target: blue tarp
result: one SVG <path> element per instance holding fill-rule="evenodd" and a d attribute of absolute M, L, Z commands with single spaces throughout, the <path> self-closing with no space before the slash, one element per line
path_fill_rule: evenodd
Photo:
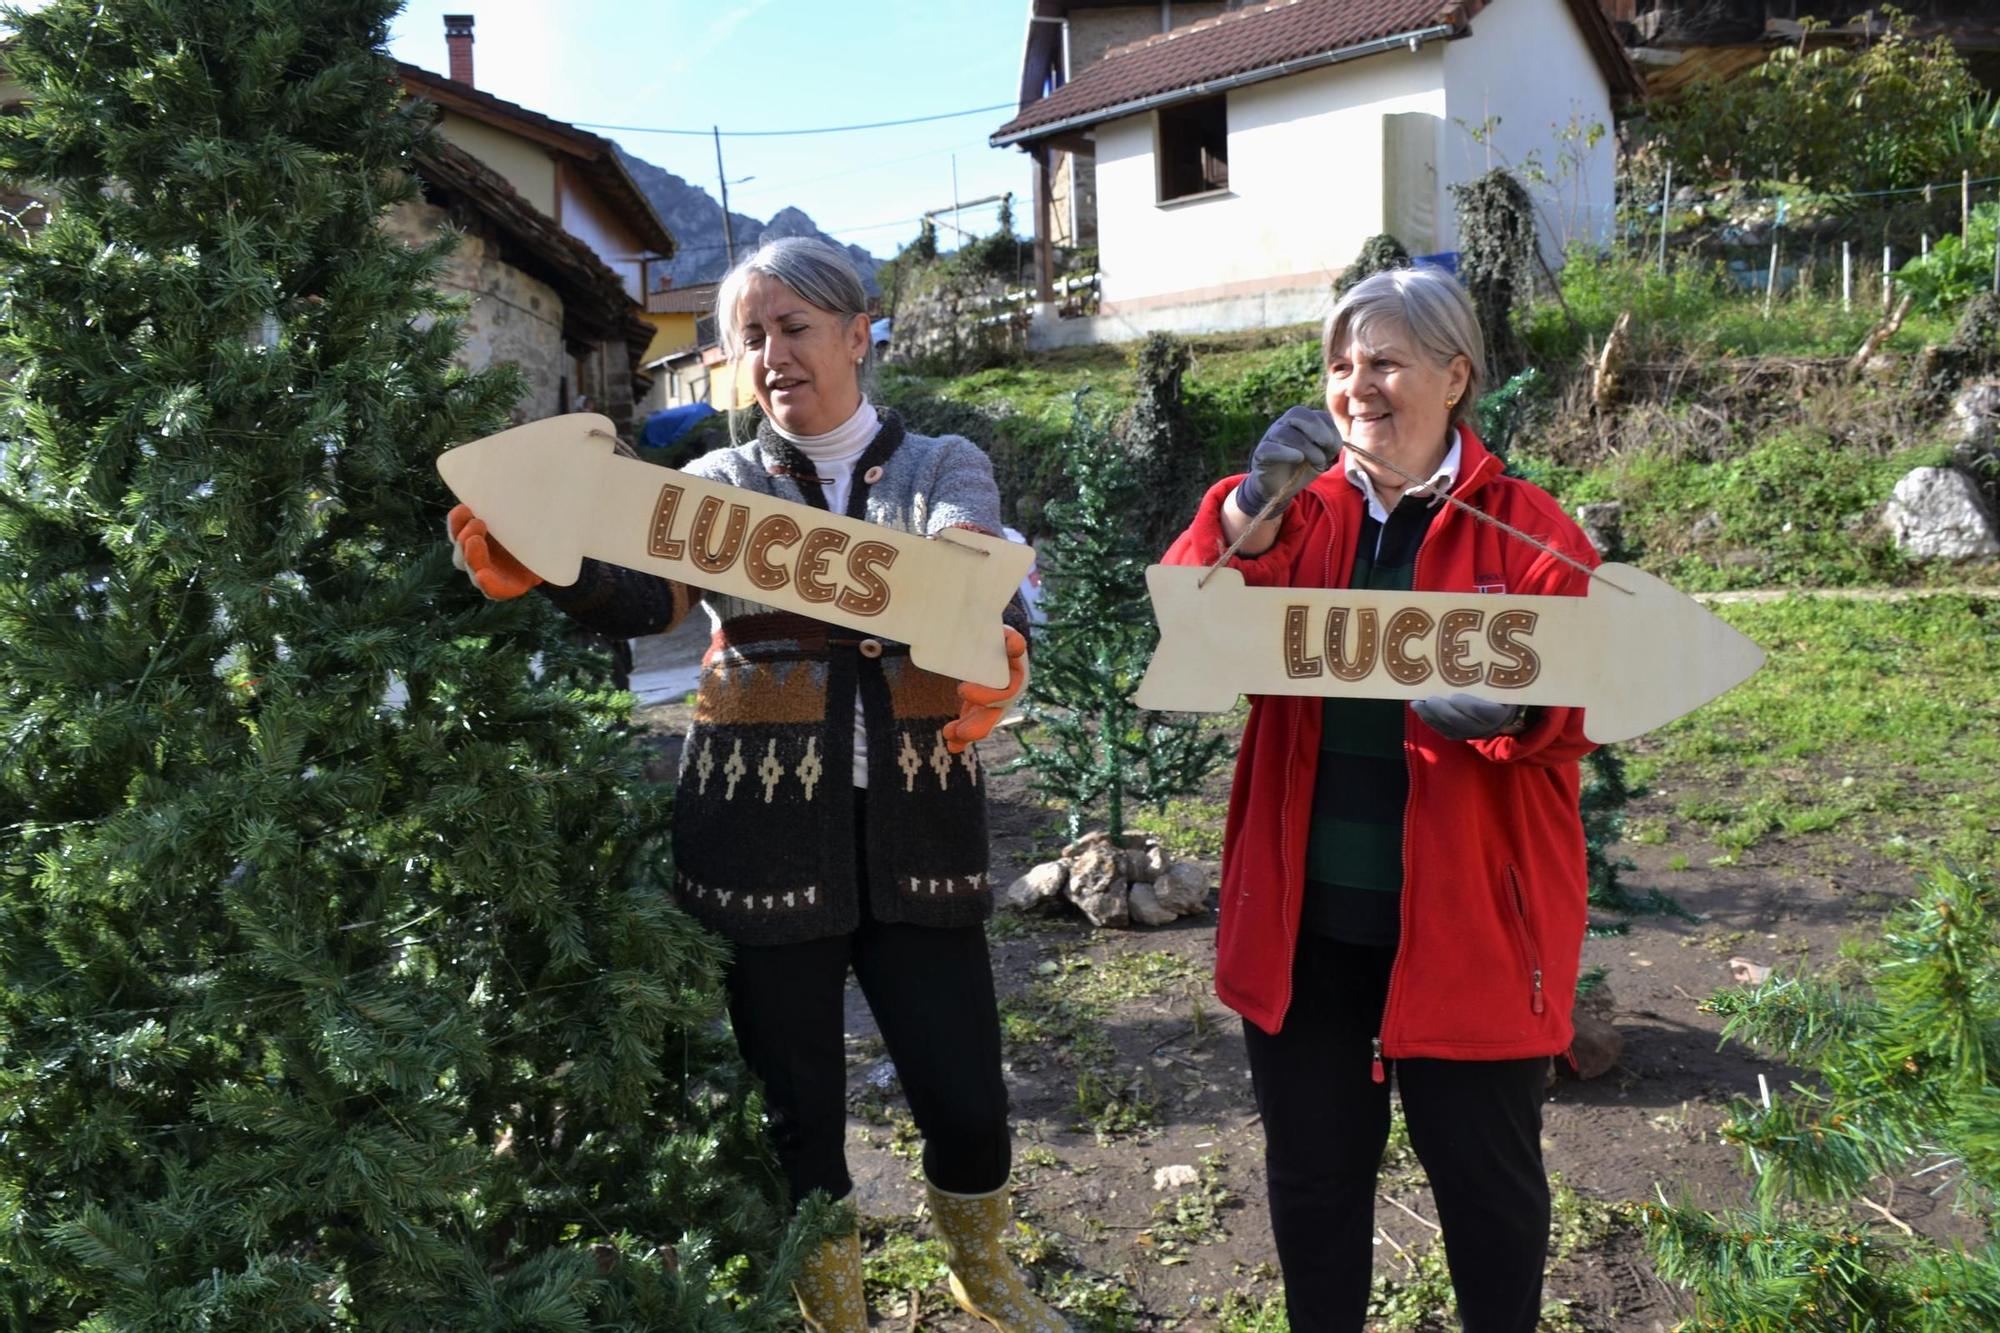
<path fill-rule="evenodd" d="M 716 410 L 707 403 L 698 402 L 659 411 L 648 417 L 642 430 L 640 443 L 647 448 L 664 448 L 676 442 L 703 419 L 714 414 Z"/>

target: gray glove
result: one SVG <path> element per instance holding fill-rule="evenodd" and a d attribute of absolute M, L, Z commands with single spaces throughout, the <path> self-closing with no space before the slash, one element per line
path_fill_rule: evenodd
<path fill-rule="evenodd" d="M 1271 425 L 1250 456 L 1248 473 L 1236 493 L 1237 504 L 1246 516 L 1255 516 L 1273 496 L 1284 494 L 1292 487 L 1301 468 L 1309 469 L 1308 481 L 1326 469 L 1343 442 L 1329 412 L 1297 406 L 1289 410 Z"/>
<path fill-rule="evenodd" d="M 1413 701 L 1411 707 L 1421 720 L 1445 738 L 1462 741 L 1490 738 L 1512 727 L 1525 715 L 1521 705 L 1489 701 L 1468 693 L 1455 693 L 1448 696 L 1434 696 Z"/>

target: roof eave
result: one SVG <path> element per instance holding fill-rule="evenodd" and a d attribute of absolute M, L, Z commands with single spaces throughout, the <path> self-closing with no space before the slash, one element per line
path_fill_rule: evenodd
<path fill-rule="evenodd" d="M 1099 110 L 1080 113 L 1011 134 L 999 133 L 989 137 L 990 146 L 1003 148 L 1130 116 L 1171 104 L 1256 83 L 1387 52 L 1399 46 L 1409 46 L 1413 51 L 1427 42 L 1449 38 L 1459 30 L 1456 24 L 1437 24 L 1346 46 L 1137 98 Z"/>

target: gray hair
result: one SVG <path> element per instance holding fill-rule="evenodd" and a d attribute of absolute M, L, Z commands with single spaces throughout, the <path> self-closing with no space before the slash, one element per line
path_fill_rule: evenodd
<path fill-rule="evenodd" d="M 780 282 L 812 306 L 840 317 L 843 323 L 868 314 L 868 298 L 865 287 L 848 258 L 831 244 L 813 237 L 790 237 L 767 241 L 737 262 L 720 282 L 716 299 L 717 328 L 724 348 L 733 357 L 742 352 L 738 306 L 748 278 L 755 272 Z M 872 363 L 874 353 L 872 337 L 866 358 Z"/>
<path fill-rule="evenodd" d="M 1372 331 L 1390 324 L 1408 332 L 1439 367 L 1448 366 L 1454 357 L 1465 356 L 1472 367 L 1465 392 L 1452 407 L 1450 420 L 1454 424 L 1471 420 L 1485 373 L 1484 339 L 1470 297 L 1452 275 L 1434 266 L 1386 270 L 1360 281 L 1341 298 L 1325 321 L 1322 334 L 1322 362 L 1330 364 L 1335 350 L 1358 338 L 1365 344 Z"/>

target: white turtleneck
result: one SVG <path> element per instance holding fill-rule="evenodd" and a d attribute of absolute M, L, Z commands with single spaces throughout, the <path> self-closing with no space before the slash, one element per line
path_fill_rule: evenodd
<path fill-rule="evenodd" d="M 828 509 L 833 513 L 844 514 L 850 493 L 854 465 L 875 438 L 880 428 L 878 413 L 864 396 L 855 412 L 844 423 L 821 435 L 801 436 L 786 430 L 774 420 L 769 421 L 774 432 L 811 460 L 823 484 Z M 862 789 L 868 786 L 865 715 L 858 690 L 855 699 L 855 724 L 853 746 L 853 785 Z"/>
<path fill-rule="evenodd" d="M 853 465 L 879 432 L 879 414 L 864 396 L 853 414 L 842 424 L 823 434 L 806 436 L 793 434 L 772 420 L 772 430 L 812 461 L 824 484 L 824 492 L 829 510 L 835 513 L 844 513 L 851 486 Z"/>

